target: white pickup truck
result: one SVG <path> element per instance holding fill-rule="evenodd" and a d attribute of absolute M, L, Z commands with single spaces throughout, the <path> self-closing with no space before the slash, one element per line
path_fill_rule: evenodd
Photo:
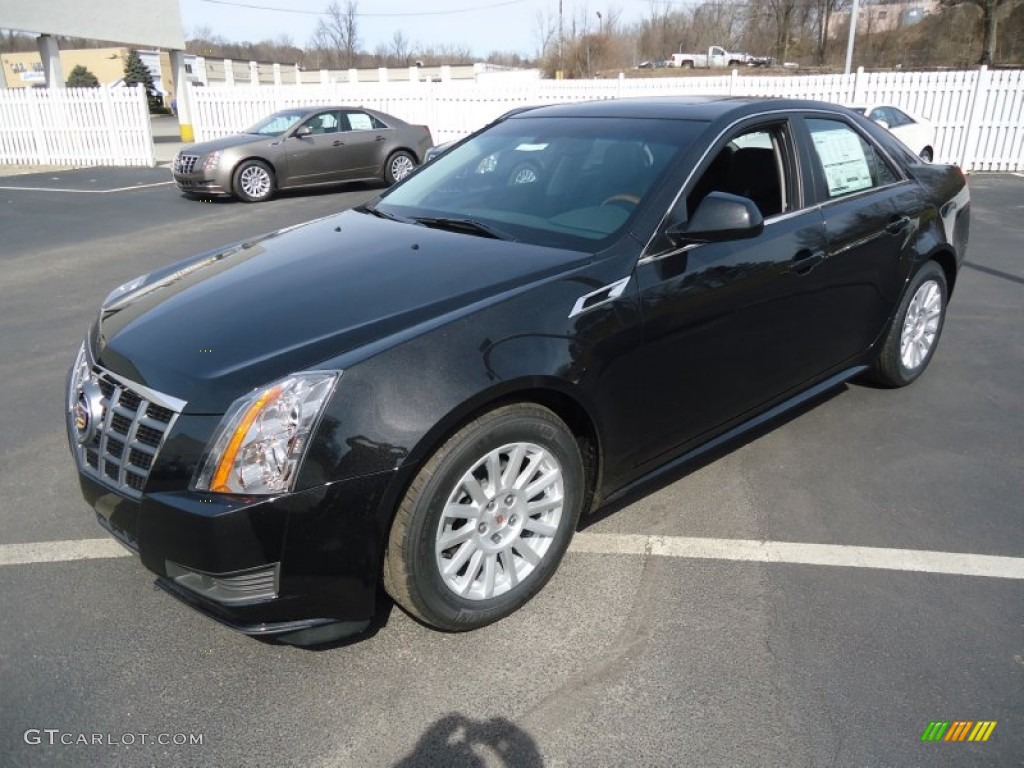
<path fill-rule="evenodd" d="M 669 64 L 674 67 L 687 68 L 724 68 L 750 65 L 755 63 L 755 58 L 747 53 L 736 53 L 727 51 L 720 46 L 710 46 L 706 54 L 688 53 L 673 53 Z"/>

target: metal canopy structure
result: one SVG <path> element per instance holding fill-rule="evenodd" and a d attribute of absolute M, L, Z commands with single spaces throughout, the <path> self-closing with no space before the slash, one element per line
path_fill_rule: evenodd
<path fill-rule="evenodd" d="M 178 0 L 147 0 L 143 2 L 125 2 L 121 0 L 37 0 L 33 3 L 22 0 L 0 0 L 0 26 L 17 31 L 48 35 L 76 37 L 115 42 L 133 46 L 183 50 L 185 45 Z"/>

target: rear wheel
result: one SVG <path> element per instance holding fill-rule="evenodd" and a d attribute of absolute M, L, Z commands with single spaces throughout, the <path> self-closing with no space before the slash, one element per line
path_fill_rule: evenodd
<path fill-rule="evenodd" d="M 389 184 L 393 184 L 403 179 L 411 173 L 416 168 L 416 162 L 414 157 L 406 151 L 397 151 L 390 156 L 387 161 L 385 167 L 385 181 Z"/>
<path fill-rule="evenodd" d="M 584 494 L 584 473 L 578 445 L 564 423 L 548 409 L 532 404 L 514 404 L 493 410 L 459 430 L 426 463 L 412 483 L 399 508 L 390 533 L 384 567 L 384 587 L 400 606 L 417 618 L 442 630 L 461 631 L 477 628 L 507 616 L 525 604 L 543 587 L 558 567 L 577 524 Z"/>
<path fill-rule="evenodd" d="M 273 172 L 267 164 L 258 160 L 246 160 L 239 165 L 235 171 L 233 178 L 233 190 L 240 199 L 246 202 L 260 202 L 268 200 L 273 195 L 275 188 L 275 181 Z"/>
<path fill-rule="evenodd" d="M 923 161 L 927 163 L 931 163 L 933 159 L 933 152 L 931 147 L 925 147 L 921 152 L 919 156 Z"/>
<path fill-rule="evenodd" d="M 898 312 L 874 363 L 872 378 L 883 385 L 894 387 L 901 387 L 911 383 L 923 373 L 936 349 L 943 326 L 948 290 L 944 271 L 936 262 L 928 262 L 914 276 L 901 302 Z"/>

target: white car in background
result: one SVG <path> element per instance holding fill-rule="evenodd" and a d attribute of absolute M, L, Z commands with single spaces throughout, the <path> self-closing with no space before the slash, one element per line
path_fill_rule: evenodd
<path fill-rule="evenodd" d="M 899 108 L 889 105 L 852 106 L 853 110 L 862 114 L 886 128 L 909 148 L 926 162 L 931 162 L 934 158 L 934 128 L 930 123 Z"/>

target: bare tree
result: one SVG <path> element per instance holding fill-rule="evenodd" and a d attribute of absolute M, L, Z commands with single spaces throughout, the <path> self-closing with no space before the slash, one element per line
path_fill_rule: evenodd
<path fill-rule="evenodd" d="M 772 14 L 775 28 L 775 55 L 779 62 L 785 62 L 788 54 L 794 14 L 798 4 L 798 0 L 767 0 L 767 4 Z"/>
<path fill-rule="evenodd" d="M 332 0 L 325 12 L 327 19 L 319 21 L 313 35 L 313 41 L 318 49 L 340 53 L 340 66 L 347 69 L 356 66 L 358 50 L 358 4 L 353 0 L 347 0 L 343 9 L 336 0 Z M 339 61 L 332 55 L 327 55 L 328 60 Z"/>
<path fill-rule="evenodd" d="M 1011 4 L 1016 0 L 940 0 L 941 5 L 948 6 L 954 6 L 962 4 L 969 4 L 977 6 L 981 10 L 983 25 L 983 33 L 982 52 L 978 64 L 991 65 L 994 61 L 997 38 L 998 13 L 1001 8 Z"/>
<path fill-rule="evenodd" d="M 406 38 L 401 30 L 395 30 L 389 45 L 389 57 L 392 58 L 397 66 L 409 66 L 411 57 L 411 48 L 410 41 Z"/>

